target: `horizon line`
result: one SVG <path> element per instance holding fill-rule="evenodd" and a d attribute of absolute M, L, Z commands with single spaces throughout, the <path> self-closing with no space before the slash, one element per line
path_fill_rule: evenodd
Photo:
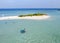
<path fill-rule="evenodd" d="M 41 10 L 46 10 L 44 9 L 48 10 L 52 9 L 50 10 L 55 10 L 59 9 L 60 11 L 60 8 L 0 8 L 0 10 L 4 10 L 4 9 L 8 10 L 9 9 L 10 10 L 11 9 L 15 10 L 13 9 L 22 10 L 26 10 L 24 9 L 28 10 L 32 10 L 36 9 L 36 10 L 40 9 Z"/>

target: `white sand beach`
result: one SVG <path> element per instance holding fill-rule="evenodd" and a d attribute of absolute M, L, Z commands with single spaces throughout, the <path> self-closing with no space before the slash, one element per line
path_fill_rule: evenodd
<path fill-rule="evenodd" d="M 0 17 L 0 20 L 7 20 L 18 19 L 31 19 L 36 20 L 47 19 L 51 17 L 49 16 L 28 16 L 24 17 L 12 16 L 8 16 L 6 17 Z"/>

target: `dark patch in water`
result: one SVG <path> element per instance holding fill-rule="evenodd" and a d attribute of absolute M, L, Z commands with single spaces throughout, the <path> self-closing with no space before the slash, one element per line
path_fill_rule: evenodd
<path fill-rule="evenodd" d="M 58 34 L 54 34 L 53 37 L 53 41 L 56 43 L 60 43 L 60 35 Z"/>
<path fill-rule="evenodd" d="M 7 22 L 4 23 L 7 24 Z"/>

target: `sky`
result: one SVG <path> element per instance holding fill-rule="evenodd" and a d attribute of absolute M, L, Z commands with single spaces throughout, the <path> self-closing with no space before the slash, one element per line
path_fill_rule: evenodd
<path fill-rule="evenodd" d="M 60 8 L 60 0 L 0 0 L 0 8 Z"/>

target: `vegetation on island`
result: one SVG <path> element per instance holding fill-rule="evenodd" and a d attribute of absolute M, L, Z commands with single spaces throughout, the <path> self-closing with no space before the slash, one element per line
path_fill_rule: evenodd
<path fill-rule="evenodd" d="M 30 16 L 39 16 L 48 15 L 46 14 L 34 13 L 35 14 L 31 14 L 23 15 L 19 15 L 19 17 L 23 17 Z"/>

